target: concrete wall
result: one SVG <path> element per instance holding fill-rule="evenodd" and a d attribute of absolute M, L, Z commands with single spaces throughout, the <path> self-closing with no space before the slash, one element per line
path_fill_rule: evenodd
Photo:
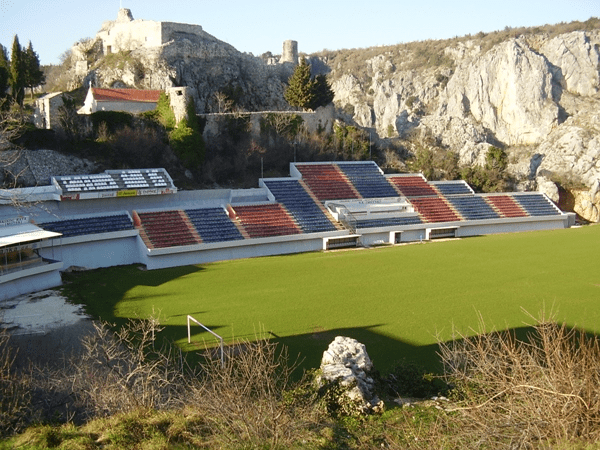
<path fill-rule="evenodd" d="M 61 262 L 54 263 L 14 272 L 4 276 L 0 276 L 0 301 L 9 299 L 17 296 L 55 287 L 62 285 L 62 280 L 59 271 L 64 267 Z"/>
<path fill-rule="evenodd" d="M 219 261 L 288 254 L 316 251 L 321 251 L 323 246 L 323 239 L 319 236 L 308 237 L 300 235 L 304 239 L 292 239 L 296 236 L 290 236 L 239 241 L 231 245 L 226 243 L 216 244 L 203 244 L 186 248 L 180 248 L 178 254 L 171 249 L 152 250 L 144 257 L 143 262 L 149 270 L 186 265 L 201 264 Z"/>
<path fill-rule="evenodd" d="M 72 266 L 93 269 L 97 268 L 140 263 L 142 259 L 141 254 L 141 248 L 142 242 L 136 229 L 126 232 L 110 233 L 54 239 L 44 243 L 44 247 L 40 251 L 41 256 L 63 262 L 65 269 Z"/>
<path fill-rule="evenodd" d="M 303 120 L 303 124 L 310 133 L 316 132 L 319 128 L 323 129 L 326 133 L 331 133 L 333 129 L 334 120 L 334 108 L 332 104 L 319 108 L 315 112 L 292 111 L 271 111 L 242 113 L 242 116 L 250 116 L 250 134 L 254 137 L 259 137 L 261 132 L 260 125 L 260 121 L 269 114 L 292 115 L 299 115 Z M 238 113 L 215 113 L 211 114 L 199 114 L 199 117 L 206 118 L 206 124 L 203 135 L 206 140 L 213 136 L 217 136 L 223 132 L 222 128 L 226 122 L 220 119 L 228 117 L 235 117 Z"/>

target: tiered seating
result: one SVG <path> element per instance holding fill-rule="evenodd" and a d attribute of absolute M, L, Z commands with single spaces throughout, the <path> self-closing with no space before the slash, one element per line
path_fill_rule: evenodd
<path fill-rule="evenodd" d="M 336 166 L 331 164 L 305 165 L 297 164 L 296 167 L 300 172 L 305 183 L 320 201 L 343 199 L 356 199 L 358 197 L 346 179 Z"/>
<path fill-rule="evenodd" d="M 486 197 L 486 200 L 492 205 L 499 211 L 502 217 L 523 217 L 528 215 L 521 206 L 509 195 L 491 195 Z"/>
<path fill-rule="evenodd" d="M 298 234 L 302 232 L 296 225 L 291 218 L 280 204 L 275 203 L 273 204 L 268 204 L 245 206 L 239 206 L 233 207 L 239 220 L 250 238 L 256 238 Z"/>
<path fill-rule="evenodd" d="M 70 219 L 41 223 L 40 226 L 49 231 L 62 233 L 64 237 L 69 237 L 83 235 L 122 231 L 125 230 L 130 230 L 134 228 L 131 219 L 126 213 L 114 215 L 90 217 L 74 219 Z"/>
<path fill-rule="evenodd" d="M 357 220 L 356 225 L 356 229 L 365 228 L 388 227 L 419 224 L 423 221 L 417 216 L 408 216 L 406 217 L 392 217 L 381 219 L 365 219 Z"/>
<path fill-rule="evenodd" d="M 245 239 L 226 213 L 223 208 L 218 207 L 216 208 L 188 209 L 185 212 L 204 243 L 231 241 Z"/>
<path fill-rule="evenodd" d="M 278 202 L 282 203 L 291 214 L 301 228 L 303 232 L 308 233 L 318 232 L 335 231 L 335 227 L 320 208 L 306 191 L 299 181 L 294 179 L 284 180 L 267 180 L 264 181 L 267 187 L 275 197 Z"/>
<path fill-rule="evenodd" d="M 554 205 L 542 194 L 514 194 L 513 197 L 525 210 L 530 216 L 560 215 L 560 213 Z"/>
<path fill-rule="evenodd" d="M 199 243 L 184 219 L 184 216 L 178 211 L 161 211 L 159 212 L 154 212 L 138 213 L 143 228 L 152 245 L 157 248 L 191 245 Z"/>
<path fill-rule="evenodd" d="M 398 195 L 394 188 L 390 184 L 387 179 L 383 176 L 375 163 L 338 163 L 338 166 L 347 177 L 359 193 L 365 198 L 397 197 Z"/>
<path fill-rule="evenodd" d="M 454 208 L 467 220 L 472 220 L 495 219 L 500 217 L 498 213 L 485 201 L 485 199 L 479 196 L 459 196 L 455 197 L 448 197 L 447 199 Z"/>
<path fill-rule="evenodd" d="M 436 196 L 439 194 L 420 176 L 394 176 L 387 179 L 394 184 L 399 191 L 406 197 Z"/>
<path fill-rule="evenodd" d="M 474 193 L 467 183 L 463 181 L 458 182 L 445 182 L 435 183 L 434 186 L 441 194 L 445 196 L 456 195 L 462 195 L 466 194 L 471 195 Z"/>
<path fill-rule="evenodd" d="M 414 198 L 410 200 L 411 204 L 415 207 L 416 211 L 419 212 L 426 222 L 449 222 L 462 220 L 449 206 L 443 198 L 439 197 L 422 197 L 420 198 Z"/>

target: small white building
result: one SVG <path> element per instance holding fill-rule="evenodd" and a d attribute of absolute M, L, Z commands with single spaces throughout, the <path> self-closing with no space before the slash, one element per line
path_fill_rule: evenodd
<path fill-rule="evenodd" d="M 34 123 L 37 128 L 50 129 L 56 129 L 58 125 L 58 117 L 59 119 L 58 110 L 64 104 L 62 92 L 53 92 L 45 95 L 36 100 L 34 116 Z"/>
<path fill-rule="evenodd" d="M 158 90 L 122 89 L 114 89 L 96 88 L 90 87 L 87 94 L 83 107 L 78 110 L 78 114 L 91 114 L 97 111 L 119 111 L 133 113 L 139 113 L 155 109 L 162 91 Z"/>

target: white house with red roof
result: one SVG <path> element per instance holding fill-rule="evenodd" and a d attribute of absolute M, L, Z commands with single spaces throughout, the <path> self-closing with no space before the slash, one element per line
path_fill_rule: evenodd
<path fill-rule="evenodd" d="M 122 89 L 95 88 L 90 86 L 83 107 L 78 110 L 78 114 L 91 114 L 97 111 L 120 111 L 132 113 L 139 113 L 155 109 L 162 91 L 158 90 Z"/>

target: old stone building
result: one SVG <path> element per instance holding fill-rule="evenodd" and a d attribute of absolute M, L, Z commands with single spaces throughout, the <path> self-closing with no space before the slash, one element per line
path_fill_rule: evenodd
<path fill-rule="evenodd" d="M 155 109 L 162 91 L 158 90 L 124 89 L 112 89 L 94 88 L 90 86 L 83 107 L 78 110 L 78 114 L 91 114 L 97 111 L 119 111 L 133 113 L 139 113 Z"/>
<path fill-rule="evenodd" d="M 161 22 L 138 19 L 134 20 L 130 9 L 120 8 L 116 21 L 110 21 L 104 22 L 101 29 L 97 35 L 102 41 L 102 48 L 105 55 L 122 51 L 131 51 L 141 47 L 158 47 L 182 35 L 208 36 L 199 25 L 186 24 L 169 22 Z"/>
<path fill-rule="evenodd" d="M 62 92 L 54 92 L 45 95 L 36 100 L 34 116 L 34 123 L 37 128 L 50 129 L 54 129 L 58 126 L 59 108 L 64 104 Z"/>

